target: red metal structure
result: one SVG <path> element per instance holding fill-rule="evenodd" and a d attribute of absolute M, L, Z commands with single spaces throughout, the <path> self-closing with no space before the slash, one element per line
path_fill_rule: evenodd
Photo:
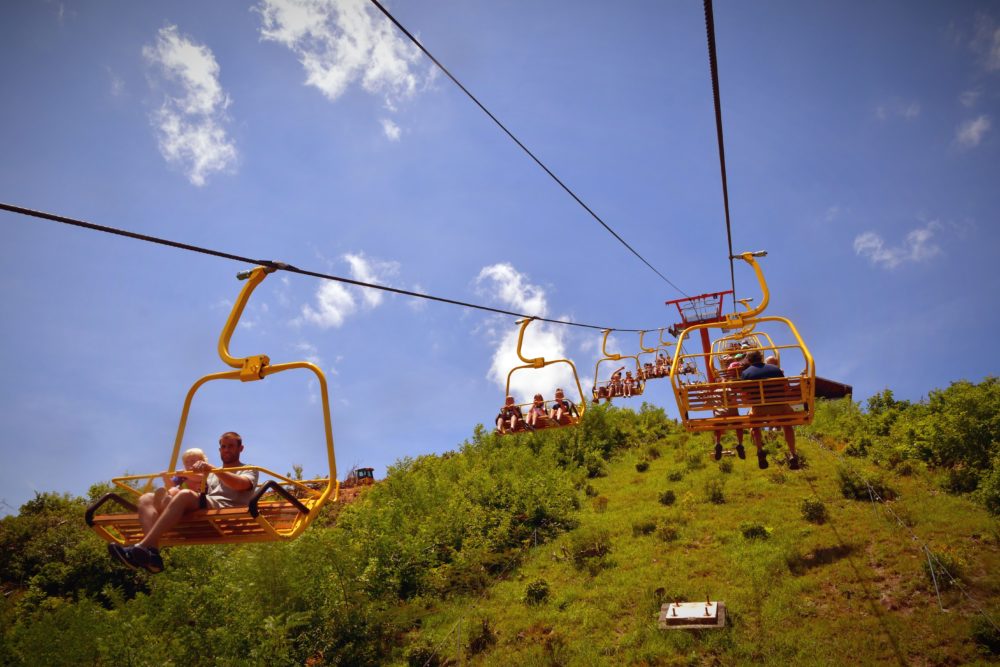
<path fill-rule="evenodd" d="M 676 337 L 679 332 L 693 325 L 719 322 L 725 320 L 722 310 L 725 297 L 733 294 L 732 290 L 710 293 L 666 301 L 667 306 L 673 305 L 677 307 L 681 320 L 670 328 L 670 333 Z M 709 382 L 718 382 L 717 378 L 711 362 L 711 344 L 707 329 L 701 329 L 701 337 Z"/>

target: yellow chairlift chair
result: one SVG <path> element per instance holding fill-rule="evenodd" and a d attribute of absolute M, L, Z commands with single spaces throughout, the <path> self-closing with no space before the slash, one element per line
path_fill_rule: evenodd
<path fill-rule="evenodd" d="M 604 356 L 598 360 L 595 366 L 595 375 L 592 390 L 593 399 L 596 403 L 600 399 L 605 399 L 609 401 L 613 398 L 625 398 L 639 396 L 644 392 L 645 382 L 642 378 L 641 367 L 638 355 L 624 355 L 617 353 L 608 353 L 606 349 L 607 340 L 611 330 L 606 328 L 603 332 L 602 345 L 601 349 Z M 613 375 L 606 381 L 599 381 L 601 365 L 608 362 L 617 362 L 624 360 L 632 360 L 635 370 L 633 387 L 629 396 L 625 396 L 623 386 L 615 386 L 612 381 Z"/>
<path fill-rule="evenodd" d="M 186 515 L 180 523 L 161 537 L 160 546 L 206 544 L 223 544 L 290 540 L 300 535 L 319 513 L 325 503 L 337 500 L 339 490 L 326 379 L 320 368 L 306 360 L 272 364 L 266 354 L 237 358 L 229 355 L 229 342 L 252 292 L 276 268 L 259 266 L 238 275 L 238 279 L 247 281 L 231 311 L 219 339 L 218 352 L 223 362 L 237 370 L 209 374 L 196 381 L 186 395 L 173 448 L 166 471 L 114 478 L 112 482 L 120 490 L 103 495 L 86 510 L 86 523 L 106 541 L 127 545 L 140 541 L 144 535 L 135 502 L 142 493 L 152 490 L 154 480 L 175 474 L 192 399 L 199 388 L 209 381 L 222 380 L 257 381 L 281 372 L 296 369 L 311 371 L 318 381 L 325 432 L 325 447 L 329 468 L 329 477 L 312 480 L 296 480 L 258 466 L 225 469 L 229 471 L 252 469 L 268 481 L 259 484 L 247 507 L 197 510 Z M 124 512 L 106 513 L 108 509 L 116 506 Z"/>
<path fill-rule="evenodd" d="M 565 359 L 557 359 L 547 360 L 541 357 L 535 358 L 528 358 L 523 355 L 522 348 L 525 331 L 530 323 L 537 318 L 527 318 L 516 322 L 520 327 L 517 344 L 517 355 L 524 364 L 512 368 L 508 374 L 506 384 L 505 396 L 510 396 L 511 379 L 515 372 L 524 369 L 541 369 L 550 365 L 563 363 L 568 365 L 571 369 L 580 399 L 579 403 L 571 404 L 576 413 L 564 415 L 562 420 L 558 421 L 547 416 L 540 416 L 533 429 L 538 430 L 571 426 L 578 424 L 584 413 L 586 406 L 586 402 L 575 366 L 572 361 Z M 504 407 L 511 408 L 516 408 L 523 418 L 511 429 L 507 425 L 497 430 L 499 434 L 506 435 L 522 432 L 528 430 L 524 417 L 524 408 L 530 410 L 535 403 L 527 403 L 519 404 L 515 403 Z M 543 405 L 547 413 L 553 407 L 554 399 L 543 399 Z"/>
<path fill-rule="evenodd" d="M 744 253 L 738 257 L 753 267 L 763 293 L 762 303 L 755 308 L 687 326 L 680 334 L 672 363 L 671 380 L 681 419 L 687 431 L 704 431 L 798 425 L 811 423 L 814 415 L 816 378 L 813 357 L 792 322 L 785 318 L 761 315 L 769 303 L 769 291 L 761 269 L 755 258 L 767 253 Z M 728 354 L 728 350 L 708 347 L 702 352 L 687 355 L 681 348 L 685 340 L 713 329 L 725 331 L 758 332 L 756 340 L 763 355 L 783 353 L 785 366 L 800 360 L 803 368 L 795 374 L 786 373 L 786 377 L 757 380 L 728 379 L 715 370 L 720 364 L 712 359 Z M 706 366 L 706 382 L 685 382 L 676 374 L 679 367 L 692 363 Z M 785 332 L 785 338 L 793 341 L 786 344 L 775 344 L 770 337 L 758 329 L 772 326 Z"/>

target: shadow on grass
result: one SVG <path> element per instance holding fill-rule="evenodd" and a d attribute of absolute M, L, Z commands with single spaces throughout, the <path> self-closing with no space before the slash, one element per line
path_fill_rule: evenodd
<path fill-rule="evenodd" d="M 841 543 L 835 546 L 819 548 L 805 555 L 797 555 L 787 561 L 789 570 L 796 576 L 802 576 L 812 569 L 831 564 L 851 555 L 857 550 L 855 546 Z"/>
<path fill-rule="evenodd" d="M 832 517 L 827 520 L 826 525 L 834 535 L 839 546 L 818 550 L 822 551 L 834 551 L 842 553 L 836 560 L 845 558 L 853 571 L 855 576 L 855 580 L 865 593 L 864 597 L 874 617 L 881 627 L 891 646 L 897 663 L 904 666 L 909 664 L 900 647 L 899 639 L 895 636 L 886 620 L 886 614 L 877 601 L 880 597 L 867 585 L 853 555 L 854 547 L 845 543 L 837 529 Z M 807 478 L 806 479 L 814 495 L 819 500 L 819 494 L 813 481 Z"/>

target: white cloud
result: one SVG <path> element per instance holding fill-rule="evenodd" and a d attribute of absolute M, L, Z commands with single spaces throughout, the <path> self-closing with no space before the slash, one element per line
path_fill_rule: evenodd
<path fill-rule="evenodd" d="M 921 110 L 920 104 L 914 101 L 906 102 L 896 99 L 875 107 L 875 116 L 880 120 L 884 121 L 892 117 L 900 117 L 909 120 L 919 117 Z"/>
<path fill-rule="evenodd" d="M 407 301 L 407 306 L 416 312 L 422 312 L 426 308 L 428 301 L 424 299 L 414 298 L 410 297 Z M 424 293 L 424 288 L 419 284 L 414 284 L 411 289 L 411 291 L 419 293 Z"/>
<path fill-rule="evenodd" d="M 824 218 L 825 222 L 829 223 L 834 221 L 840 216 L 841 210 L 840 206 L 835 205 L 828 208 L 825 214 Z"/>
<path fill-rule="evenodd" d="M 969 148 L 977 146 L 991 127 L 991 118 L 986 115 L 982 115 L 974 119 L 963 123 L 957 128 L 956 135 L 956 142 L 962 146 Z"/>
<path fill-rule="evenodd" d="M 342 257 L 349 264 L 351 277 L 356 280 L 367 283 L 388 285 L 388 278 L 399 273 L 399 262 L 381 260 L 367 257 L 362 253 L 353 254 L 349 253 Z M 370 288 L 358 288 L 367 306 L 374 308 L 381 304 L 385 295 L 383 291 Z"/>
<path fill-rule="evenodd" d="M 330 281 L 324 281 L 318 288 L 316 294 L 316 309 L 307 304 L 302 307 L 302 319 L 317 325 L 322 328 L 339 327 L 343 324 L 348 316 L 356 311 L 357 305 L 352 295 L 342 283 Z"/>
<path fill-rule="evenodd" d="M 384 292 L 371 288 L 349 287 L 339 282 L 325 281 L 317 288 L 315 308 L 308 303 L 301 308 L 301 316 L 294 323 L 310 322 L 323 328 L 338 327 L 343 325 L 347 318 L 358 310 L 359 304 L 355 294 L 359 295 L 363 304 L 369 308 L 375 308 L 383 302 Z M 363 252 L 343 254 L 342 259 L 348 264 L 350 276 L 355 280 L 376 284 L 388 284 L 388 278 L 399 272 L 399 262 L 381 260 L 367 257 Z"/>
<path fill-rule="evenodd" d="M 963 106 L 971 108 L 978 102 L 982 91 L 977 89 L 961 92 L 959 97 L 959 101 Z"/>
<path fill-rule="evenodd" d="M 416 67 L 422 56 L 418 48 L 396 34 L 394 26 L 364 0 L 264 0 L 256 7 L 262 19 L 261 35 L 263 39 L 284 45 L 297 55 L 306 73 L 306 84 L 314 87 L 330 100 L 335 101 L 356 81 L 366 92 L 381 96 L 386 110 L 395 111 L 400 102 L 410 99 L 433 79 L 433 71 L 429 66 L 425 74 L 417 72 Z M 390 140 L 399 140 L 399 128 L 394 122 L 382 120 L 383 131 Z"/>
<path fill-rule="evenodd" d="M 505 306 L 527 313 L 544 317 L 548 310 L 545 292 L 541 287 L 529 283 L 526 276 L 520 273 L 509 264 L 496 264 L 482 269 L 476 283 L 483 286 L 490 297 L 501 302 Z M 569 397 L 578 400 L 573 374 L 568 364 L 558 363 L 539 369 L 525 369 L 515 372 L 511 379 L 510 390 L 519 402 L 528 402 L 535 393 L 541 393 L 547 399 L 551 399 L 557 386 L 565 389 Z M 565 327 L 535 321 L 527 328 L 521 351 L 528 358 L 542 357 L 548 360 L 566 358 Z M 512 368 L 523 364 L 516 352 L 519 328 L 511 326 L 498 341 L 487 377 L 502 388 L 506 387 L 507 376 Z"/>
<path fill-rule="evenodd" d="M 303 341 L 295 344 L 294 349 L 304 355 L 305 360 L 318 366 L 322 367 L 322 360 L 319 356 L 317 347 L 309 342 Z"/>
<path fill-rule="evenodd" d="M 391 120 L 384 117 L 381 122 L 385 136 L 392 141 L 399 141 L 401 134 L 401 128 Z"/>
<path fill-rule="evenodd" d="M 933 240 L 934 235 L 942 229 L 942 225 L 937 221 L 930 221 L 923 227 L 917 228 L 908 232 L 902 244 L 898 246 L 887 246 L 880 235 L 871 231 L 858 235 L 854 240 L 854 250 L 858 256 L 867 256 L 873 265 L 880 266 L 887 269 L 894 269 L 906 262 L 919 262 L 928 260 L 940 254 L 941 248 Z"/>
<path fill-rule="evenodd" d="M 541 287 L 529 284 L 524 275 L 520 273 L 509 263 L 500 263 L 482 268 L 476 280 L 478 285 L 490 280 L 493 296 L 501 301 L 507 306 L 519 312 L 539 317 L 545 317 L 547 313 L 547 305 L 544 291 Z"/>
<path fill-rule="evenodd" d="M 984 13 L 980 13 L 976 16 L 972 39 L 970 45 L 973 51 L 979 54 L 982 66 L 988 71 L 1000 70 L 1000 27 L 992 17 Z"/>
<path fill-rule="evenodd" d="M 109 67 L 105 67 L 110 79 L 110 92 L 113 97 L 122 97 L 125 93 L 125 83 L 123 79 Z"/>
<path fill-rule="evenodd" d="M 168 95 L 162 106 L 151 116 L 158 134 L 160 152 L 169 163 L 181 165 L 187 172 L 190 182 L 197 186 L 204 186 L 208 174 L 233 168 L 238 155 L 235 146 L 227 136 L 224 126 L 228 120 L 226 110 L 231 102 L 219 83 L 219 67 L 211 50 L 206 46 L 197 44 L 179 33 L 176 26 L 168 25 L 158 32 L 155 44 L 143 48 L 143 55 L 150 64 L 158 69 L 164 78 L 163 83 L 173 87 L 177 95 Z"/>

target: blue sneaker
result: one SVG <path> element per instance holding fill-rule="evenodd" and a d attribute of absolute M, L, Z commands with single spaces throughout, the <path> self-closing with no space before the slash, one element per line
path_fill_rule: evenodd
<path fill-rule="evenodd" d="M 164 563 L 157 549 L 153 548 L 146 548 L 135 545 L 131 546 L 123 546 L 116 543 L 108 544 L 109 553 L 116 559 L 128 567 L 136 569 L 141 567 L 154 574 L 162 572 L 164 568 Z"/>

